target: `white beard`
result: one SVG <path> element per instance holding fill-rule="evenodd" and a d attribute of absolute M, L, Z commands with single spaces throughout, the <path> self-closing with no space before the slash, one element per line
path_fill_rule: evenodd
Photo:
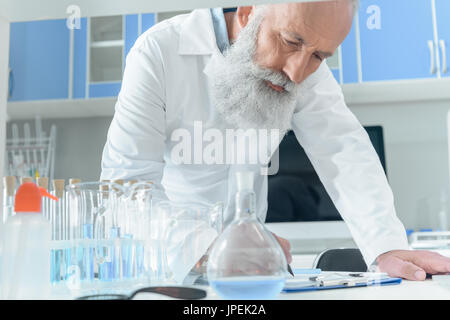
<path fill-rule="evenodd" d="M 229 125 L 236 128 L 247 129 L 279 129 L 282 135 L 291 128 L 291 121 L 297 101 L 298 86 L 281 73 L 259 67 L 254 61 L 256 41 L 260 25 L 264 15 L 263 8 L 257 8 L 254 17 L 240 33 L 235 43 L 224 53 L 224 57 L 214 68 L 212 92 L 215 105 L 219 113 Z M 279 92 L 268 86 L 266 80 L 285 89 L 283 92 Z"/>

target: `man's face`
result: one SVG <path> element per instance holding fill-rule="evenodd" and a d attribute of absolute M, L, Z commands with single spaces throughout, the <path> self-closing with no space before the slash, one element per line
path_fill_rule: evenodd
<path fill-rule="evenodd" d="M 217 63 L 214 76 L 213 91 L 214 102 L 219 112 L 230 125 L 240 128 L 253 128 L 278 129 L 283 133 L 289 129 L 297 101 L 300 83 L 316 70 L 327 56 L 331 55 L 345 38 L 351 27 L 352 17 L 352 6 L 350 0 L 340 0 L 323 3 L 291 4 L 239 8 L 237 14 L 237 18 L 241 26 L 237 39 L 224 54 L 224 59 Z"/>
<path fill-rule="evenodd" d="M 349 32 L 352 24 L 353 10 L 351 1 L 345 0 L 313 3 L 300 3 L 273 5 L 268 8 L 261 23 L 256 46 L 255 61 L 259 66 L 283 73 L 294 83 L 299 84 L 317 69 L 323 60 L 334 54 Z M 278 90 L 283 89 L 268 83 L 273 89 Z"/>

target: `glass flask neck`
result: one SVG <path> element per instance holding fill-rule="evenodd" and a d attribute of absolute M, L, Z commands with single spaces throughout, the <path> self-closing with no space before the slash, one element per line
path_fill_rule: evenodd
<path fill-rule="evenodd" d="M 238 192 L 237 192 L 235 200 L 236 204 L 236 214 L 235 219 L 248 218 L 256 218 L 255 207 L 255 194 L 253 190 L 247 189 L 249 190 L 242 190 Z"/>

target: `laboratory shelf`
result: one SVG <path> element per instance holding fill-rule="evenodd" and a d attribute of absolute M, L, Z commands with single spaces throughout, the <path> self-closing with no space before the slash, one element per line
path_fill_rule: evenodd
<path fill-rule="evenodd" d="M 364 83 L 348 84 L 344 84 L 342 87 L 345 99 L 348 106 L 353 107 L 361 105 L 421 101 L 429 101 L 450 100 L 450 78 L 439 80 L 435 79 L 396 81 L 385 82 L 385 81 Z M 90 117 L 113 116 L 117 97 L 109 97 L 105 98 L 71 99 L 9 102 L 7 108 L 8 115 L 10 120 L 35 118 L 34 116 L 39 115 L 44 118 L 73 118 Z"/>
<path fill-rule="evenodd" d="M 91 44 L 91 48 L 97 48 L 114 47 L 121 47 L 124 45 L 124 41 L 122 40 L 110 40 L 108 41 L 100 41 L 92 42 Z"/>
<path fill-rule="evenodd" d="M 114 98 L 101 98 L 61 100 L 32 101 L 20 102 L 9 102 L 7 108 L 8 120 L 33 119 L 37 114 L 44 118 L 50 119 L 61 118 L 74 118 L 97 117 L 101 117 L 112 116 L 114 113 L 114 108 L 117 98 L 113 97 Z"/>
<path fill-rule="evenodd" d="M 435 101 L 450 100 L 450 79 L 428 79 L 402 80 L 386 81 L 368 82 L 352 84 L 343 84 L 343 90 L 346 103 L 350 106 L 354 106 L 370 104 L 399 103 L 423 101 Z"/>

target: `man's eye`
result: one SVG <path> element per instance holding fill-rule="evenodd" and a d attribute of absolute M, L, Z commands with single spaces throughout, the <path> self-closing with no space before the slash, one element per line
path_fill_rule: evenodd
<path fill-rule="evenodd" d="M 316 54 L 314 54 L 315 58 L 316 58 L 320 61 L 323 61 L 323 59 L 320 55 Z"/>
<path fill-rule="evenodd" d="M 283 38 L 284 42 L 289 45 L 292 46 L 298 47 L 300 44 L 300 43 L 287 40 L 288 39 Z"/>

